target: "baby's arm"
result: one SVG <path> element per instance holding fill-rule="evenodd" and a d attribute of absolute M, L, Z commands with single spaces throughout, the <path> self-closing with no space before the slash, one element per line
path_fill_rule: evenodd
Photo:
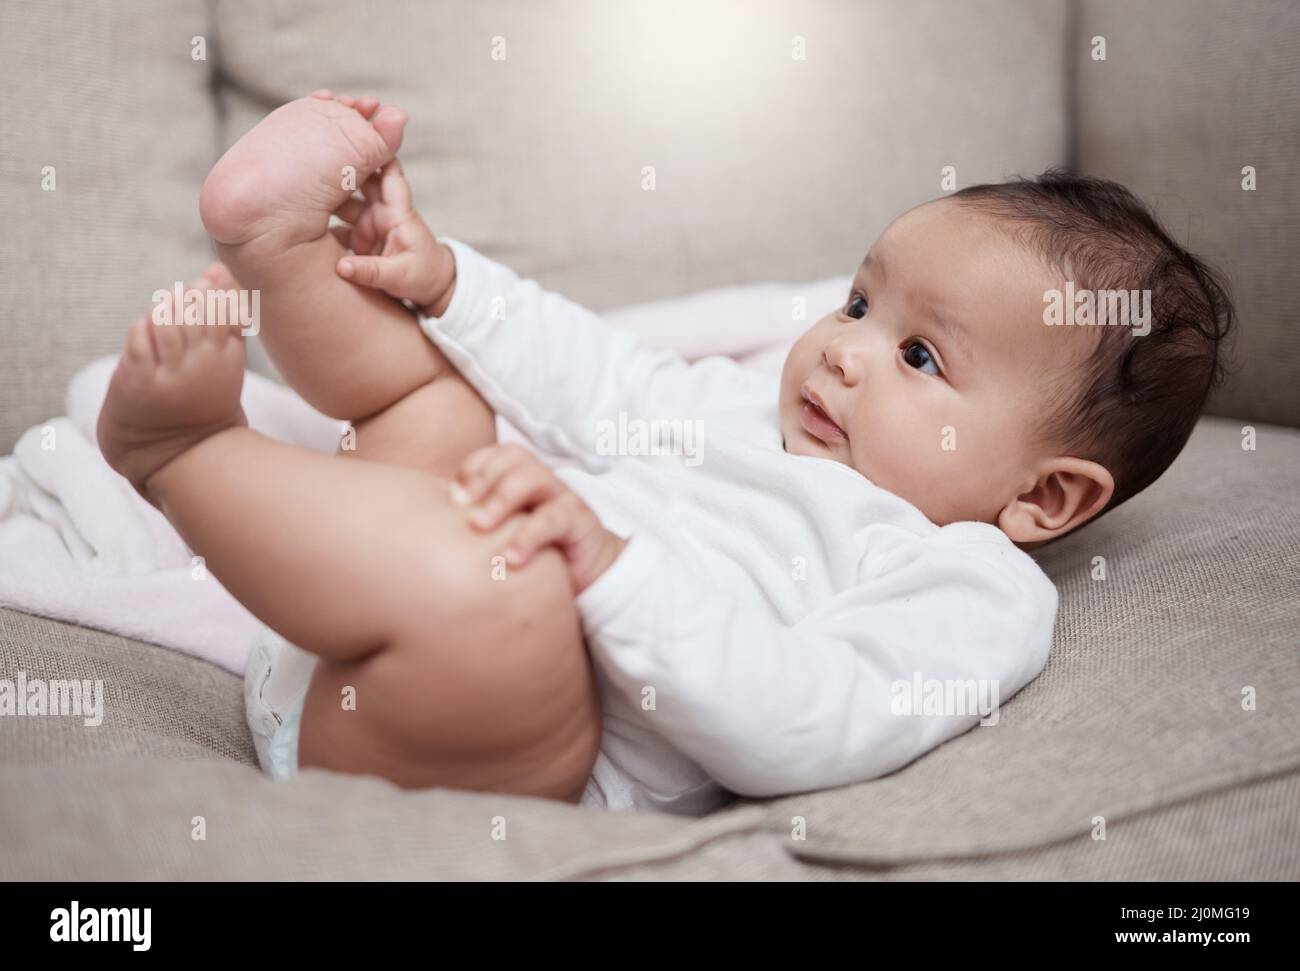
<path fill-rule="evenodd" d="M 453 238 L 436 239 L 409 206 L 409 192 L 396 166 L 381 178 L 383 205 L 355 203 L 344 216 L 356 219 L 350 243 L 370 252 L 342 257 L 338 272 L 358 284 L 377 287 L 420 307 L 424 331 L 486 401 L 541 448 L 582 459 L 591 468 L 602 467 L 595 444 L 600 420 L 618 421 L 620 411 L 633 419 L 694 418 L 758 378 L 726 358 L 709 358 L 691 365 L 676 353 L 641 349 L 631 334 L 614 329 L 594 313 L 525 279 Z M 385 210 L 391 195 L 394 211 Z M 398 221 L 395 212 L 408 213 Z"/>
<path fill-rule="evenodd" d="M 905 562 L 844 592 L 791 627 L 756 614 L 697 568 L 644 534 L 634 534 L 614 564 L 577 599 L 587 642 L 596 666 L 625 696 L 644 699 L 647 687 L 654 689 L 654 709 L 637 711 L 646 723 L 731 791 L 757 798 L 865 781 L 895 770 L 976 724 L 979 713 L 900 713 L 900 690 L 910 691 L 916 679 L 997 684 L 996 701 L 1004 701 L 1040 672 L 1050 644 L 1056 599 L 1048 581 L 1036 582 L 998 561 L 1003 551 L 993 544 L 957 546 L 946 536 L 919 540 Z"/>

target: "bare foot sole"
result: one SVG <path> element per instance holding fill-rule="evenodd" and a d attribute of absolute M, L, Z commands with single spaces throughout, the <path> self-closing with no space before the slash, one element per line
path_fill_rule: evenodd
<path fill-rule="evenodd" d="M 113 375 L 98 422 L 97 439 L 107 462 L 149 501 L 148 481 L 159 469 L 202 440 L 226 428 L 247 423 L 239 401 L 244 375 L 244 348 L 238 325 L 155 323 L 150 314 L 143 314 L 131 324 L 123 354 Z M 237 285 L 226 267 L 215 263 L 185 289 L 223 290 Z M 173 309 L 172 320 L 180 321 L 182 316 Z"/>
<path fill-rule="evenodd" d="M 370 98 L 333 97 L 329 91 L 321 91 L 281 106 L 256 125 L 223 155 L 208 175 L 200 195 L 200 215 L 208 232 L 221 247 L 234 248 L 264 241 L 275 250 L 322 237 L 327 231 L 330 215 L 373 173 L 396 156 L 408 117 L 401 109 Z"/>

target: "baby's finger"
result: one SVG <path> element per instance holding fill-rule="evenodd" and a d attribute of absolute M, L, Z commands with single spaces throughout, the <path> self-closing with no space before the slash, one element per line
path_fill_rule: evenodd
<path fill-rule="evenodd" d="M 365 198 L 366 202 L 370 204 L 380 204 L 383 200 L 379 173 L 375 173 L 368 176 L 361 186 L 360 190 Z"/>
<path fill-rule="evenodd" d="M 554 496 L 560 487 L 550 471 L 540 464 L 520 463 L 496 480 L 492 487 L 479 496 L 470 518 L 473 525 L 484 530 L 493 529 L 509 515 L 518 511 L 535 508 Z"/>
<path fill-rule="evenodd" d="M 502 446 L 493 444 L 478 448 L 469 454 L 462 462 L 456 473 L 457 483 L 462 487 L 475 476 L 482 467 L 492 453 Z"/>
<path fill-rule="evenodd" d="M 348 198 L 335 210 L 334 215 L 348 224 L 355 224 L 365 210 L 366 204 L 363 199 L 353 195 Z"/>
<path fill-rule="evenodd" d="M 334 226 L 330 228 L 331 234 L 340 242 L 345 250 L 351 249 L 351 239 L 352 231 L 350 227 L 344 226 Z"/>
<path fill-rule="evenodd" d="M 550 501 L 540 506 L 524 519 L 512 536 L 504 553 L 508 566 L 525 566 L 537 551 L 551 545 L 561 545 L 573 529 L 572 508 L 558 501 Z"/>
<path fill-rule="evenodd" d="M 373 208 L 367 208 L 352 229 L 352 249 L 360 255 L 376 255 L 375 250 L 379 240 L 379 235 L 376 231 L 374 219 L 374 212 Z"/>
<path fill-rule="evenodd" d="M 528 461 L 530 454 L 518 445 L 493 445 L 471 455 L 462 465 L 458 473 L 458 479 L 463 489 L 466 504 L 477 502 L 492 490 L 500 479 Z"/>
<path fill-rule="evenodd" d="M 402 211 L 409 209 L 411 205 L 411 191 L 399 161 L 395 158 L 381 169 L 380 177 L 381 183 L 381 193 L 384 202 Z"/>
<path fill-rule="evenodd" d="M 352 282 L 363 286 L 385 290 L 391 294 L 402 289 L 402 285 L 406 277 L 406 270 L 401 257 L 385 257 L 349 254 L 340 258 L 336 268 L 339 275 Z"/>

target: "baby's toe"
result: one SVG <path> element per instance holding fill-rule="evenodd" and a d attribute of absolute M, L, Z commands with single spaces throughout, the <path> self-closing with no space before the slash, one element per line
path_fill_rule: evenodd
<path fill-rule="evenodd" d="M 205 329 L 210 332 L 209 336 L 212 343 L 223 344 L 238 336 L 240 330 L 247 322 L 239 318 L 242 311 L 238 292 L 233 290 L 222 290 L 215 293 L 214 297 L 225 307 L 224 321 L 218 320 L 214 326 Z"/>
<path fill-rule="evenodd" d="M 184 357 L 184 339 L 181 333 L 184 325 L 180 324 L 165 325 L 153 324 L 151 331 L 158 366 L 169 369 L 173 369 L 179 366 Z"/>
<path fill-rule="evenodd" d="M 238 288 L 238 283 L 233 274 L 225 264 L 220 262 L 215 262 L 204 270 L 203 275 L 213 288 L 225 290 Z"/>
<path fill-rule="evenodd" d="M 333 95 L 331 89 L 318 89 L 310 93 L 311 97 L 323 100 L 333 100 Z"/>
<path fill-rule="evenodd" d="M 392 105 L 385 105 L 378 108 L 371 120 L 374 127 L 394 154 L 400 146 L 408 116 L 404 110 Z"/>
<path fill-rule="evenodd" d="M 148 314 L 142 314 L 132 322 L 129 328 L 124 353 L 126 360 L 136 367 L 152 366 L 157 363 L 150 332 L 151 323 Z"/>
<path fill-rule="evenodd" d="M 194 350 L 195 348 L 211 344 L 218 340 L 217 332 L 227 330 L 225 326 L 220 325 L 220 319 L 213 319 L 205 312 L 200 323 L 186 327 L 187 350 Z M 204 296 L 205 300 L 213 296 L 224 299 L 218 291 L 205 291 Z"/>
<path fill-rule="evenodd" d="M 154 322 L 152 326 L 152 335 L 158 363 L 165 367 L 176 367 L 184 356 L 186 341 L 184 333 L 185 328 L 181 311 L 177 309 L 173 315 L 172 324 L 161 324 Z"/>
<path fill-rule="evenodd" d="M 208 276 L 211 266 L 201 271 L 199 275 L 185 284 L 184 289 L 186 293 L 192 290 L 202 290 L 211 285 Z"/>

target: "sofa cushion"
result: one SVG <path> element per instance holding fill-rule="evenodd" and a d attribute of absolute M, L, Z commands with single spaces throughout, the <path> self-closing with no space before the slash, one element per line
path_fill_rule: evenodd
<path fill-rule="evenodd" d="M 1064 1 L 985 0 L 969 10 L 936 0 L 867 4 L 839 2 L 792 6 L 776 0 L 722 0 L 707 4 L 611 4 L 582 0 L 529 4 L 490 0 L 470 4 L 408 0 L 386 3 L 380 15 L 365 15 L 351 2 L 217 0 L 229 143 L 277 104 L 321 87 L 397 101 L 413 114 L 401 156 L 429 225 L 598 310 L 739 282 L 813 279 L 850 272 L 888 221 L 911 205 L 941 194 L 941 168 L 955 165 L 958 186 L 1062 162 L 1065 146 Z M 654 166 L 654 191 L 642 189 L 646 166 Z M 795 60 L 796 38 L 804 38 L 806 59 Z"/>
<path fill-rule="evenodd" d="M 130 319 L 149 308 L 152 292 L 193 276 L 213 257 L 197 213 L 197 191 L 214 159 L 215 105 L 209 91 L 215 58 L 203 0 L 140 0 L 122 4 L 87 4 L 69 0 L 5 0 L 0 41 L 6 105 L 0 117 L 0 208 L 12 230 L 0 234 L 0 357 L 5 373 L 0 385 L 0 453 L 8 453 L 22 430 L 64 412 L 64 390 L 71 375 L 93 357 L 120 349 Z M 191 40 L 204 35 L 208 59 L 193 61 Z M 43 190 L 43 170 L 53 167 L 53 191 Z"/>
<path fill-rule="evenodd" d="M 894 774 L 865 784 L 767 801 L 768 825 L 801 858 L 882 866 L 1018 852 L 1088 837 L 1098 816 L 1112 824 L 1211 793 L 1300 769 L 1300 660 L 1294 633 L 1300 628 L 1300 511 L 1294 503 L 1294 483 L 1300 479 L 1300 431 L 1270 426 L 1257 427 L 1256 450 L 1244 451 L 1241 423 L 1203 418 L 1183 455 L 1159 482 L 1097 522 L 1039 551 L 1038 559 L 1062 594 L 1055 643 L 1044 673 L 1005 705 L 995 726 L 977 727 Z M 1262 830 L 1253 834 L 1262 851 L 1284 852 L 1285 832 Z M 801 816 L 806 838 L 794 839 L 793 818 Z M 1294 786 L 1274 790 L 1279 799 L 1294 796 Z M 1254 708 L 1243 705 L 1245 693 L 1254 694 Z"/>
<path fill-rule="evenodd" d="M 0 608 L 0 678 L 101 680 L 103 684 L 103 721 L 93 728 L 76 716 L 0 716 L 0 880 L 533 879 L 618 879 L 623 872 L 651 878 L 661 871 L 675 879 L 800 879 L 801 867 L 762 829 L 762 812 L 744 807 L 701 821 L 656 814 L 601 813 L 543 800 L 438 790 L 410 794 L 382 780 L 307 770 L 286 781 L 273 781 L 260 772 L 245 719 L 241 679 L 204 661 L 125 638 Z M 203 817 L 207 840 L 191 837 L 197 816 Z M 498 839 L 497 816 L 505 822 L 505 840 Z"/>
<path fill-rule="evenodd" d="M 995 880 L 1052 881 L 1241 881 L 1296 880 L 1300 875 L 1300 772 L 1292 771 L 1248 784 L 1232 785 L 1162 808 L 1109 821 L 1104 840 L 1093 838 L 1091 830 L 1050 844 L 988 855 L 907 862 L 885 867 L 805 862 L 804 874 L 808 880 L 973 881 Z"/>
<path fill-rule="evenodd" d="M 1083 171 L 1120 180 L 1154 204 L 1175 238 L 1225 270 L 1235 296 L 1240 328 L 1235 348 L 1238 370 L 1212 400 L 1211 412 L 1256 421 L 1300 425 L 1300 383 L 1294 379 L 1300 356 L 1300 330 L 1295 325 L 1295 309 L 1300 301 L 1300 181 L 1300 101 L 1296 49 L 1300 42 L 1300 4 L 1247 0 L 1227 5 L 1162 0 L 1080 0 L 1075 51 L 1078 164 Z M 1106 39 L 1106 60 L 1093 60 L 1091 40 L 1098 35 Z M 1243 190 L 1243 167 L 1255 168 L 1256 189 Z"/>
<path fill-rule="evenodd" d="M 660 814 L 600 812 L 546 800 L 437 789 L 410 793 L 379 779 L 307 770 L 285 781 L 270 780 L 255 769 L 225 761 L 97 760 L 6 767 L 0 775 L 0 880 L 535 880 L 611 879 L 626 871 L 666 867 L 682 879 L 798 879 L 802 870 L 761 827 L 761 813 L 751 808 L 694 820 Z"/>
<path fill-rule="evenodd" d="M 56 679 L 102 681 L 103 698 L 102 723 L 91 726 L 74 716 L 0 717 L 0 765 L 43 764 L 82 759 L 218 759 L 258 765 L 245 717 L 242 680 L 217 666 L 183 654 L 115 635 L 0 608 L 0 678 L 15 682 L 21 672 L 28 681 Z"/>

